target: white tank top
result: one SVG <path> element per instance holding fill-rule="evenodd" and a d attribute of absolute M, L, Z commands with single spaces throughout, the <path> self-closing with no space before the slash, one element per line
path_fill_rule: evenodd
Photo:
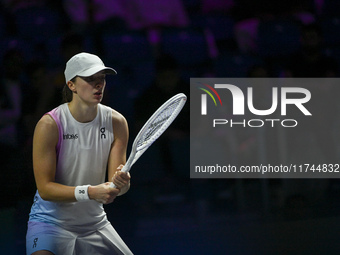
<path fill-rule="evenodd" d="M 85 184 L 96 185 L 105 182 L 107 166 L 111 145 L 114 139 L 112 123 L 112 109 L 99 103 L 98 107 L 98 111 L 97 115 L 93 121 L 86 123 L 81 123 L 75 120 L 69 110 L 67 102 L 47 113 L 56 121 L 59 131 L 59 140 L 56 148 L 57 156 L 57 162 L 55 182 L 70 186 L 87 185 Z M 74 231 L 84 231 L 102 227 L 109 223 L 102 204 L 92 200 L 84 202 L 64 203 L 66 202 L 51 202 L 42 200 L 37 190 L 30 214 L 30 221 L 38 221 L 60 225 L 62 227 Z"/>

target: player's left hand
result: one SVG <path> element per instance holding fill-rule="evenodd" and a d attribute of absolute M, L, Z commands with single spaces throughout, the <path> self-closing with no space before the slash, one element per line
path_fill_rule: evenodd
<path fill-rule="evenodd" d="M 131 177 L 129 172 L 126 173 L 121 171 L 124 165 L 120 165 L 117 169 L 117 170 L 114 174 L 113 179 L 112 177 L 112 182 L 115 184 L 118 189 L 123 190 L 127 188 L 129 186 Z"/>

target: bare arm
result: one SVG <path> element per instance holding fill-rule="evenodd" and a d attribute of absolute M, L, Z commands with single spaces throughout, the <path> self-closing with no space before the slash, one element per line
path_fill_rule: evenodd
<path fill-rule="evenodd" d="M 68 186 L 60 184 L 55 182 L 56 162 L 56 146 L 58 142 L 58 128 L 54 120 L 48 115 L 44 115 L 37 124 L 35 130 L 33 140 L 33 162 L 34 174 L 37 188 L 42 199 L 50 201 L 54 201 L 75 202 L 74 191 L 75 187 Z"/>
<path fill-rule="evenodd" d="M 130 186 L 130 174 L 119 171 L 126 162 L 126 154 L 129 134 L 127 121 L 122 115 L 114 111 L 113 111 L 112 115 L 113 123 L 114 141 L 111 147 L 108 165 L 108 180 L 112 181 L 117 187 L 120 191 L 118 195 L 122 195 L 128 191 Z"/>

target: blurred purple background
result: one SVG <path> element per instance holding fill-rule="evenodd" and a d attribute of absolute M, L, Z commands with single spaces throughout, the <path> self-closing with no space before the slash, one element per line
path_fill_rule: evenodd
<path fill-rule="evenodd" d="M 104 103 L 120 111 L 129 121 L 131 141 L 146 118 L 166 99 L 178 92 L 189 94 L 189 77 L 339 77 L 340 47 L 340 2 L 335 0 L 280 0 L 276 1 L 264 0 L 253 1 L 243 0 L 66 0 L 62 1 L 42 0 L 1 0 L 0 5 L 0 149 L 1 155 L 0 254 L 25 254 L 26 224 L 35 189 L 31 158 L 31 142 L 35 124 L 43 114 L 61 103 L 61 90 L 65 82 L 63 74 L 65 63 L 72 55 L 84 51 L 99 55 L 105 64 L 118 70 L 118 76 L 108 78 Z M 132 172 L 132 186 L 130 192 L 106 207 L 111 222 L 135 254 L 335 254 L 340 250 L 335 239 L 339 227 L 340 199 L 340 182 L 336 179 L 320 183 L 316 180 L 302 180 L 289 185 L 281 180 L 194 180 L 189 178 L 189 103 L 181 116 L 167 132 L 136 164 Z M 323 126 L 308 134 L 320 142 L 319 148 L 329 159 L 330 163 L 339 163 L 339 148 L 337 130 L 339 126 L 338 103 L 319 100 L 327 128 Z M 241 144 L 235 144 L 234 151 L 244 157 L 258 155 L 252 151 L 257 142 L 253 134 L 245 134 Z M 321 93 L 331 93 L 336 99 L 339 92 L 337 88 L 320 88 Z M 287 196 L 287 187 L 293 187 L 296 192 Z M 262 134 L 269 139 L 272 134 Z"/>

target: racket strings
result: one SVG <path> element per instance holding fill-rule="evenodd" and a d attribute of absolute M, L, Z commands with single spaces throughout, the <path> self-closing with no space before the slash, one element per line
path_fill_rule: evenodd
<path fill-rule="evenodd" d="M 170 118 L 181 102 L 181 99 L 179 99 L 174 101 L 160 112 L 152 122 L 151 122 L 146 131 L 137 144 L 137 148 L 143 146 L 145 143 L 152 142 L 158 138 L 158 137 L 159 136 L 155 135 L 159 130 L 163 128 L 167 128 L 166 124 L 169 118 Z"/>

